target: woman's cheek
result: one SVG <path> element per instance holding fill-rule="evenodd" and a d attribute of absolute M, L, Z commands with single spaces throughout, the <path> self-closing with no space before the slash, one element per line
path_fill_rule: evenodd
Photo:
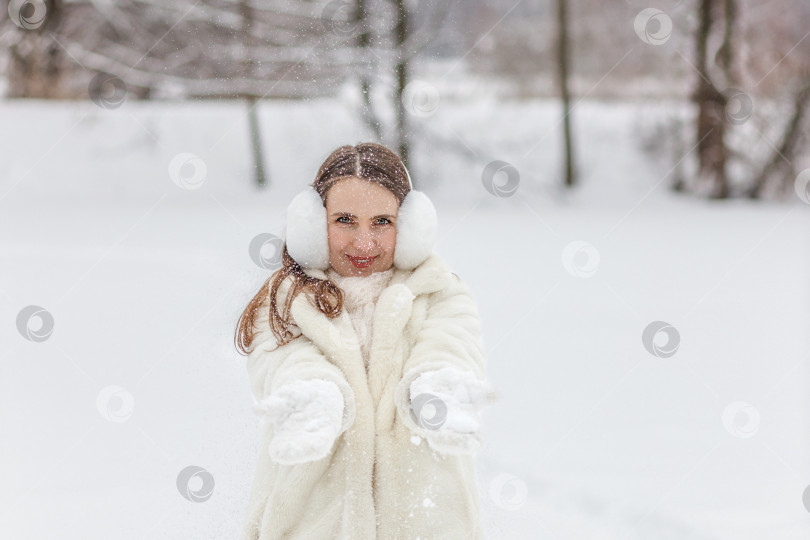
<path fill-rule="evenodd" d="M 328 230 L 329 246 L 331 251 L 336 251 L 341 250 L 346 243 L 346 234 L 338 228 L 334 227 L 330 227 Z"/>
<path fill-rule="evenodd" d="M 392 250 L 394 248 L 396 241 L 396 229 L 392 229 L 386 232 L 384 244 L 388 250 Z"/>

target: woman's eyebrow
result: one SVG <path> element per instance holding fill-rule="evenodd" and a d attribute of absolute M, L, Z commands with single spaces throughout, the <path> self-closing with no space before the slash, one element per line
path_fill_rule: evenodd
<path fill-rule="evenodd" d="M 335 212 L 331 214 L 331 217 L 342 216 L 352 217 L 356 217 L 355 215 L 348 212 Z M 374 219 L 382 217 L 390 219 L 394 219 L 397 217 L 396 216 L 388 214 L 380 214 L 382 215 L 373 216 L 372 220 L 373 219 Z"/>

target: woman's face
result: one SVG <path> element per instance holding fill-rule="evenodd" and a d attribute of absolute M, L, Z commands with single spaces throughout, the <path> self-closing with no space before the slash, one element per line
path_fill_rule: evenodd
<path fill-rule="evenodd" d="M 328 190 L 326 204 L 328 241 L 331 267 L 341 276 L 368 276 L 375 272 L 388 270 L 392 266 L 396 241 L 396 230 L 395 226 L 399 205 L 398 199 L 387 189 L 376 183 L 355 177 L 350 177 L 339 181 Z"/>

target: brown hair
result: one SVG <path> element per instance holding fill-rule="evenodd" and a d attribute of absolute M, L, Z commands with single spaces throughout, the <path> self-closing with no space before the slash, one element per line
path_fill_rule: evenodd
<path fill-rule="evenodd" d="M 279 346 L 286 344 L 299 336 L 290 332 L 290 325 L 295 323 L 290 319 L 290 307 L 294 298 L 302 291 L 308 293 L 310 302 L 329 318 L 339 317 L 343 306 L 343 292 L 332 281 L 309 277 L 298 263 L 290 256 L 285 242 L 282 249 L 282 267 L 270 276 L 244 310 L 238 321 L 235 337 L 235 346 L 242 355 L 250 353 L 256 330 L 262 330 L 255 327 L 261 307 L 269 308 L 269 325 Z M 325 206 L 328 191 L 336 183 L 344 178 L 355 177 L 377 183 L 392 192 L 401 204 L 410 189 L 407 172 L 401 160 L 394 152 L 382 145 L 374 143 L 362 143 L 355 146 L 345 145 L 334 150 L 321 165 L 312 184 L 319 194 Z M 292 285 L 286 299 L 283 314 L 278 311 L 277 300 L 278 288 L 287 276 L 292 276 Z M 269 306 L 265 306 L 269 297 Z"/>

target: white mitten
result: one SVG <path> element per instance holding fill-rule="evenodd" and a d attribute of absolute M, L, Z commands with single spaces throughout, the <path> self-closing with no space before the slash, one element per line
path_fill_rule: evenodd
<path fill-rule="evenodd" d="M 499 395 L 487 382 L 477 378 L 474 373 L 449 366 L 422 373 L 411 383 L 410 394 L 412 418 L 416 424 L 425 429 L 425 436 L 432 448 L 449 453 L 465 453 L 477 450 L 480 446 L 480 412 L 484 407 L 497 401 Z"/>
<path fill-rule="evenodd" d="M 335 383 L 320 378 L 286 383 L 254 406 L 254 411 L 275 426 L 274 433 L 268 449 L 271 459 L 279 464 L 290 465 L 320 459 L 327 456 L 341 428 L 344 405 L 343 395 Z"/>

